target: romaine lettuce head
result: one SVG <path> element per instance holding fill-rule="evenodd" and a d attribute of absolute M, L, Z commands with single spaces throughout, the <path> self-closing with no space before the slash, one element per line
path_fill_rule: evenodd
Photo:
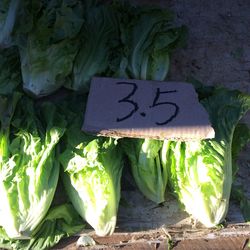
<path fill-rule="evenodd" d="M 186 30 L 185 26 L 177 27 L 173 24 L 173 14 L 167 10 L 156 7 L 137 7 L 125 6 L 120 9 L 123 16 L 121 20 L 121 38 L 125 48 L 124 57 L 121 62 L 120 68 L 118 71 L 121 76 L 126 76 L 130 78 L 146 80 L 155 80 L 164 81 L 169 70 L 170 62 L 170 53 L 177 47 L 182 46 L 183 41 L 185 40 Z"/>
<path fill-rule="evenodd" d="M 171 142 L 168 162 L 170 169 L 169 183 L 188 213 L 207 227 L 211 227 L 215 226 L 223 221 L 227 214 L 232 182 L 232 142 L 235 128 L 241 118 L 250 107 L 250 96 L 242 94 L 238 91 L 232 91 L 224 89 L 219 89 L 210 97 L 201 101 L 208 113 L 213 127 L 215 131 L 215 138 L 198 141 L 186 142 Z"/>
<path fill-rule="evenodd" d="M 21 66 L 23 82 L 23 88 L 29 93 L 37 97 L 50 94 L 63 86 L 72 70 L 74 59 L 78 49 L 78 41 L 75 39 L 81 28 L 83 22 L 81 10 L 81 3 L 73 1 L 72 3 L 65 1 L 54 0 L 52 1 L 34 1 L 33 6 L 34 4 L 33 10 L 28 4 L 24 5 L 23 15 L 28 15 L 32 21 L 28 28 L 24 27 L 28 24 L 24 23 L 17 28 L 15 41 L 19 48 L 21 59 Z M 24 9 L 29 7 L 32 9 Z"/>
<path fill-rule="evenodd" d="M 19 54 L 17 48 L 13 47 L 6 49 L 0 49 L 0 93 L 1 95 L 5 95 L 12 94 L 13 92 L 19 84 L 21 84 L 22 80 L 20 67 L 20 63 Z"/>
<path fill-rule="evenodd" d="M 107 70 L 109 66 L 110 62 L 110 56 L 114 47 L 119 39 L 119 34 L 118 19 L 116 14 L 111 5 L 104 4 L 98 5 L 93 4 L 89 5 L 87 4 L 86 8 L 86 12 L 85 16 L 86 20 L 82 28 L 79 38 L 81 42 L 80 48 L 77 54 L 74 62 L 73 73 L 73 78 L 72 85 L 67 87 L 71 88 L 71 89 L 85 93 L 89 91 L 90 82 L 92 77 L 98 75 L 104 74 Z M 107 76 L 107 73 L 104 75 Z"/>
<path fill-rule="evenodd" d="M 149 199 L 157 203 L 165 202 L 165 195 L 168 177 L 167 168 L 167 154 L 170 141 L 164 141 L 148 139 L 130 139 L 122 139 L 121 144 L 124 151 L 127 156 L 131 166 L 132 172 L 135 182 L 142 193 Z"/>
<path fill-rule="evenodd" d="M 0 3 L 0 48 L 11 47 L 13 43 L 11 35 L 12 35 L 13 29 L 16 22 L 17 15 L 19 10 L 20 0 L 1 0 Z"/>
<path fill-rule="evenodd" d="M 57 113 L 55 107 L 48 103 L 35 111 L 33 102 L 30 99 L 23 97 L 14 108 L 15 100 L 6 109 L 12 112 L 6 115 L 1 115 L 1 132 L 0 136 L 1 143 L 0 160 L 0 190 L 1 196 L 0 219 L 0 225 L 4 228 L 9 238 L 29 238 L 32 233 L 43 219 L 49 208 L 56 189 L 59 173 L 59 162 L 55 160 L 55 147 L 65 130 L 65 123 L 64 118 Z"/>
<path fill-rule="evenodd" d="M 78 121 L 74 121 L 74 125 L 69 128 L 67 132 L 67 147 L 60 157 L 60 161 L 63 166 L 63 170 L 62 175 L 66 190 L 71 201 L 78 212 L 95 230 L 98 235 L 102 236 L 111 234 L 114 232 L 116 224 L 117 213 L 120 197 L 120 182 L 123 164 L 122 153 L 116 140 L 109 138 L 98 137 L 87 135 L 80 130 L 81 120 L 78 119 Z"/>

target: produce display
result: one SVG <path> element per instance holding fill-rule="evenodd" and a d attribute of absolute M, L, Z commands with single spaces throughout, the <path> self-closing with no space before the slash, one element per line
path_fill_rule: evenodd
<path fill-rule="evenodd" d="M 240 202 L 241 207 L 245 212 L 250 203 L 239 189 L 232 190 L 234 176 L 237 171 L 236 160 L 239 152 L 250 139 L 250 130 L 246 124 L 239 124 L 240 119 L 250 108 L 250 96 L 241 92 L 220 87 L 208 87 L 196 81 L 192 81 L 200 100 L 209 115 L 211 123 L 215 131 L 215 138 L 196 141 L 182 141 L 127 138 L 117 139 L 86 134 L 81 130 L 91 78 L 95 76 L 102 76 L 163 81 L 167 79 L 172 53 L 184 45 L 187 32 L 186 27 L 175 25 L 174 16 L 169 10 L 153 7 L 140 7 L 117 1 L 106 3 L 102 1 L 66 0 L 18 0 L 5 0 L 0 2 L 0 193 L 1 197 L 0 212 L 0 247 L 10 249 L 49 249 L 62 239 L 80 232 L 87 224 L 93 228 L 98 236 L 110 235 L 115 231 L 122 187 L 121 180 L 124 167 L 130 167 L 135 183 L 144 196 L 156 203 L 168 202 L 167 191 L 173 193 L 186 212 L 202 223 L 206 227 L 213 227 L 223 222 L 226 218 L 231 192 Z M 56 190 L 61 179 L 64 186 L 66 199 L 62 204 L 56 204 Z M 64 90 L 66 94 L 61 96 L 54 93 L 59 90 Z M 244 212 L 246 220 L 250 219 Z"/>

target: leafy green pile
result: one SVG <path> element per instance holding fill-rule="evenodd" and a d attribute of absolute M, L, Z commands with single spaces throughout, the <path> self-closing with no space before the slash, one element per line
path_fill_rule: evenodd
<path fill-rule="evenodd" d="M 90 81 L 93 76 L 103 76 L 162 81 L 167 78 L 172 54 L 176 48 L 184 46 L 187 32 L 185 27 L 175 25 L 173 12 L 156 7 L 136 7 L 124 2 L 114 1 L 108 4 L 101 1 L 55 0 L 2 0 L 0 4 L 0 189 L 1 196 L 0 215 L 0 247 L 15 249 L 47 249 L 58 243 L 60 239 L 77 233 L 84 227 L 82 217 L 100 236 L 111 235 L 115 230 L 121 192 L 121 180 L 124 160 L 126 155 L 136 184 L 145 197 L 157 203 L 167 202 L 166 191 L 168 187 L 176 196 L 187 212 L 206 226 L 212 227 L 222 222 L 226 217 L 231 193 L 239 202 L 246 220 L 249 220 L 249 202 L 240 188 L 232 184 L 237 172 L 236 160 L 239 152 L 250 139 L 250 130 L 246 124 L 238 124 L 239 120 L 250 108 L 250 96 L 239 92 L 221 88 L 207 87 L 196 81 L 193 82 L 202 104 L 208 112 L 216 138 L 189 142 L 168 140 L 134 139 L 115 139 L 95 136 L 81 132 L 81 127 L 87 95 L 89 91 Z M 60 174 L 68 197 L 57 206 L 52 204 L 58 184 Z M 69 88 L 52 102 L 42 100 L 34 101 L 23 93 L 29 94 L 34 97 L 43 97 L 51 94 L 62 87 Z"/>
<path fill-rule="evenodd" d="M 165 80 L 169 67 L 170 55 L 173 49 L 181 45 L 186 32 L 184 27 L 176 27 L 173 23 L 173 15 L 169 11 L 154 7 L 133 7 L 127 4 L 116 2 L 108 4 L 97 1 L 54 0 L 50 1 L 29 0 L 16 1 L 4 0 L 0 5 L 0 47 L 9 47 L 14 45 L 18 47 L 20 55 L 23 86 L 24 90 L 33 96 L 38 97 L 49 95 L 63 86 L 84 93 L 88 92 L 91 78 L 96 75 L 112 76 L 117 75 L 141 79 L 151 78 L 158 80 Z"/>

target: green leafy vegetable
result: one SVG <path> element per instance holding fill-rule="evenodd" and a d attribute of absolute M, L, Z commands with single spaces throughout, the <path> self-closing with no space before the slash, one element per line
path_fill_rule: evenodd
<path fill-rule="evenodd" d="M 238 169 L 237 159 L 240 152 L 244 147 L 250 140 L 250 128 L 244 123 L 239 123 L 236 128 L 234 132 L 233 140 L 232 145 L 232 150 L 233 170 L 233 175 L 235 179 L 235 180 L 232 187 L 232 198 L 238 202 L 240 206 L 241 211 L 245 221 L 249 222 L 250 220 L 250 201 L 247 197 L 245 193 L 242 185 L 237 184 L 237 172 L 239 168 Z M 250 155 L 249 158 L 250 160 Z"/>
<path fill-rule="evenodd" d="M 17 48 L 14 47 L 6 49 L 0 50 L 0 70 L 1 68 L 0 75 L 0 93 L 1 95 L 5 95 L 12 94 L 12 93 L 17 86 L 22 82 L 21 78 L 20 61 L 18 52 Z"/>
<path fill-rule="evenodd" d="M 72 70 L 74 59 L 78 49 L 78 40 L 74 39 L 79 32 L 83 22 L 80 2 L 73 1 L 72 3 L 65 1 L 54 0 L 46 2 L 41 6 L 41 1 L 34 1 L 34 8 L 28 11 L 24 8 L 24 13 L 30 16 L 34 23 L 26 30 L 23 26 L 27 25 L 24 23 L 17 29 L 16 36 L 16 42 L 19 48 L 21 59 L 21 65 L 23 81 L 23 86 L 26 91 L 37 97 L 50 94 L 64 85 Z M 35 14 L 37 17 L 33 18 Z"/>
<path fill-rule="evenodd" d="M 4 0 L 0 1 L 0 48 L 6 47 L 10 47 L 13 43 L 11 35 L 12 35 L 13 29 L 15 24 L 20 2 L 20 0 Z"/>
<path fill-rule="evenodd" d="M 139 7 L 137 8 L 128 6 L 127 12 L 124 7 L 120 10 L 124 12 L 121 24 L 121 36 L 123 44 L 125 48 L 124 57 L 121 63 L 118 75 L 119 75 L 135 79 L 150 80 L 157 80 L 161 81 L 165 80 L 169 69 L 170 59 L 170 55 L 173 49 L 182 45 L 187 32 L 185 26 L 175 27 L 173 23 L 173 15 L 168 10 L 155 7 Z"/>
<path fill-rule="evenodd" d="M 123 164 L 122 153 L 116 140 L 110 138 L 96 137 L 85 134 L 80 130 L 81 120 L 78 116 L 72 123 L 72 125 L 66 133 L 67 137 L 66 149 L 60 157 L 60 162 L 62 163 L 64 171 L 62 175 L 66 190 L 71 201 L 78 212 L 95 230 L 97 234 L 102 236 L 112 234 L 115 228 L 119 201 L 120 197 L 120 182 Z"/>
<path fill-rule="evenodd" d="M 238 91 L 232 91 L 224 89 L 218 89 L 213 95 L 201 101 L 209 114 L 210 119 L 215 131 L 215 138 L 211 139 L 191 142 L 171 142 L 169 154 L 170 177 L 169 182 L 172 188 L 184 206 L 186 211 L 192 215 L 207 227 L 212 227 L 218 224 L 224 220 L 227 213 L 232 183 L 232 143 L 234 131 L 237 124 L 240 119 L 250 107 L 250 96 L 242 94 Z"/>
<path fill-rule="evenodd" d="M 237 173 L 238 169 L 237 162 L 236 163 L 239 154 L 240 152 L 250 140 L 250 129 L 247 124 L 243 123 L 239 123 L 236 127 L 234 132 L 232 144 L 232 151 L 233 169 L 233 175 L 235 175 Z M 250 160 L 250 155 L 249 158 Z"/>
<path fill-rule="evenodd" d="M 10 238 L 29 238 L 33 232 L 45 216 L 49 208 L 56 189 L 59 173 L 59 162 L 55 160 L 55 147 L 65 130 L 65 119 L 57 113 L 55 107 L 48 103 L 43 105 L 36 113 L 32 101 L 24 97 L 18 102 L 20 95 L 16 94 L 12 97 L 0 97 L 0 108 L 5 111 L 0 113 L 1 128 L 0 133 L 0 190 L 1 196 L 0 219 L 0 223 Z"/>
<path fill-rule="evenodd" d="M 86 16 L 85 14 L 86 21 L 83 25 L 80 35 L 81 44 L 80 49 L 76 57 L 74 62 L 73 73 L 73 79 L 72 86 L 68 86 L 68 87 L 78 91 L 85 92 L 85 93 L 89 91 L 90 80 L 93 76 L 102 74 L 107 71 L 110 61 L 110 57 L 112 50 L 117 43 L 119 38 L 119 33 L 118 20 L 116 14 L 111 5 L 95 5 L 86 6 Z"/>
<path fill-rule="evenodd" d="M 55 245 L 64 237 L 68 237 L 77 233 L 81 231 L 85 227 L 81 222 L 81 218 L 74 209 L 72 205 L 68 204 L 64 204 L 59 206 L 51 208 L 46 216 L 42 222 L 37 228 L 29 240 L 15 240 L 8 238 L 4 230 L 0 227 L 0 247 L 3 248 L 21 250 L 32 250 L 36 249 L 42 250 L 49 249 Z"/>
<path fill-rule="evenodd" d="M 163 141 L 148 139 L 123 139 L 122 142 L 122 146 L 130 162 L 133 176 L 138 187 L 143 194 L 149 199 L 157 203 L 165 202 L 165 194 L 167 183 L 168 178 L 167 167 L 167 154 L 170 141 Z"/>

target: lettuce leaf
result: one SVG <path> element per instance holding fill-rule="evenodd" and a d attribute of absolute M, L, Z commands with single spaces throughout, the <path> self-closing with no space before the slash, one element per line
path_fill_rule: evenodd
<path fill-rule="evenodd" d="M 11 47 L 13 44 L 12 33 L 15 25 L 20 3 L 20 0 L 4 0 L 0 1 L 0 48 L 2 48 Z"/>
<path fill-rule="evenodd" d="M 19 54 L 17 48 L 13 47 L 6 49 L 0 49 L 0 69 L 1 67 L 0 75 L 0 93 L 1 95 L 5 95 L 12 94 L 17 87 L 19 85 L 23 82 L 22 81 L 20 66 L 20 61 Z"/>
<path fill-rule="evenodd" d="M 35 1 L 29 6 L 28 1 L 24 1 L 23 15 L 28 15 L 33 22 L 26 28 L 27 23 L 23 23 L 19 26 L 16 31 L 15 39 L 19 49 L 21 58 L 21 66 L 23 82 L 23 87 L 25 91 L 36 97 L 48 95 L 62 87 L 68 79 L 73 67 L 73 61 L 78 50 L 79 42 L 76 38 L 77 34 L 79 33 L 83 22 L 82 11 L 82 7 L 80 2 L 71 2 L 55 0 L 51 1 Z M 25 21 L 28 17 L 23 17 Z"/>
<path fill-rule="evenodd" d="M 104 74 L 104 72 L 107 77 L 107 70 L 109 66 L 110 60 L 110 56 L 114 47 L 118 42 L 119 38 L 119 31 L 117 13 L 113 10 L 112 5 L 102 4 L 86 4 L 86 9 L 85 16 L 86 20 L 82 28 L 81 32 L 79 36 L 81 46 L 77 54 L 74 62 L 73 73 L 73 78 L 72 85 L 67 87 L 80 92 L 85 93 L 89 91 L 90 82 L 92 77 L 98 75 Z"/>
<path fill-rule="evenodd" d="M 1 114 L 1 122 L 0 139 L 1 143 L 0 160 L 0 191 L 2 200 L 0 210 L 0 223 L 10 238 L 19 239 L 31 237 L 32 233 L 43 219 L 47 212 L 53 199 L 56 188 L 59 175 L 59 162 L 55 160 L 56 151 L 55 147 L 64 133 L 66 124 L 64 118 L 56 112 L 55 106 L 49 103 L 42 105 L 42 107 L 35 110 L 33 102 L 24 96 L 21 100 L 16 93 L 13 98 L 10 97 L 0 98 L 0 107 L 7 110 Z M 7 104 L 4 107 L 1 103 Z"/>
<path fill-rule="evenodd" d="M 136 184 L 141 192 L 149 199 L 157 203 L 165 202 L 165 194 L 167 183 L 168 178 L 167 167 L 167 156 L 169 141 L 163 141 L 148 139 L 123 139 L 121 142 L 122 147 L 129 160 L 131 167 L 133 176 Z"/>
<path fill-rule="evenodd" d="M 97 137 L 83 133 L 80 129 L 81 125 L 81 120 L 78 116 L 72 123 L 66 134 L 66 148 L 60 156 L 60 161 L 63 167 L 62 176 L 65 188 L 71 201 L 78 212 L 95 230 L 97 234 L 101 236 L 108 235 L 113 233 L 116 225 L 117 213 L 120 197 L 120 185 L 123 163 L 122 152 L 117 141 L 111 138 Z"/>
<path fill-rule="evenodd" d="M 15 240 L 8 238 L 3 228 L 0 228 L 0 247 L 5 249 L 28 250 L 36 249 L 42 250 L 49 249 L 58 243 L 62 238 L 71 236 L 81 231 L 85 227 L 81 222 L 80 217 L 74 209 L 72 205 L 68 204 L 64 204 L 51 208 L 48 213 L 41 223 L 32 235 L 31 239 L 21 240 Z"/>
<path fill-rule="evenodd" d="M 149 80 L 157 80 L 161 81 L 165 80 L 169 70 L 170 62 L 170 55 L 175 48 L 183 46 L 187 32 L 186 28 L 184 26 L 176 27 L 173 23 L 173 15 L 170 11 L 156 7 L 142 6 L 144 7 L 135 7 L 127 5 L 120 7 L 120 11 L 122 12 L 121 26 L 121 37 L 124 48 L 124 56 L 121 62 L 117 75 L 122 77 L 126 77 L 134 79 Z"/>
<path fill-rule="evenodd" d="M 168 161 L 170 173 L 169 179 L 169 183 L 187 212 L 207 227 L 213 227 L 220 223 L 225 219 L 228 209 L 233 177 L 232 167 L 233 163 L 232 156 L 232 144 L 235 128 L 241 118 L 250 108 L 250 96 L 243 94 L 238 91 L 232 91 L 224 89 L 218 89 L 213 95 L 201 101 L 208 113 L 213 127 L 215 131 L 215 138 L 211 139 L 191 142 L 171 142 Z"/>

